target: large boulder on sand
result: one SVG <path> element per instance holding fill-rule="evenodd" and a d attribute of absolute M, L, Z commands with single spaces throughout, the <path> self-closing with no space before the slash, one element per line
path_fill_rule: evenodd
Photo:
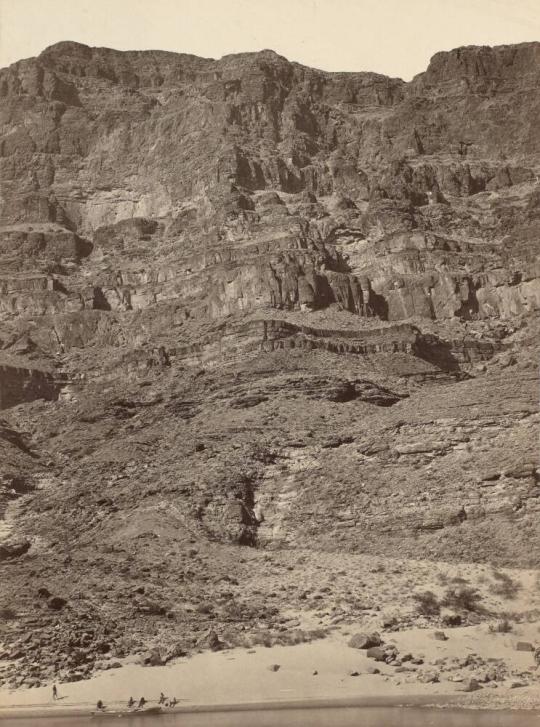
<path fill-rule="evenodd" d="M 140 662 L 143 666 L 159 666 L 164 665 L 164 661 L 158 648 L 152 649 L 142 654 L 141 653 Z"/>
<path fill-rule="evenodd" d="M 382 642 L 379 634 L 375 632 L 371 633 L 372 634 L 360 633 L 354 634 L 349 641 L 348 644 L 349 647 L 357 649 L 368 649 L 380 646 Z"/>
<path fill-rule="evenodd" d="M 482 688 L 481 686 L 475 678 L 468 678 L 463 684 L 458 687 L 458 691 L 467 692 L 471 692 L 476 691 Z"/>

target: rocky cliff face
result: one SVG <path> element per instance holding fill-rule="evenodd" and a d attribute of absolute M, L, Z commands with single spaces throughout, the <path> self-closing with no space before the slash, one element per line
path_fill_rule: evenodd
<path fill-rule="evenodd" d="M 120 586 L 127 582 L 128 558 L 168 560 L 164 555 L 217 541 L 262 547 L 340 549 L 386 555 L 538 565 L 540 495 L 536 446 L 538 427 L 536 372 L 540 299 L 540 43 L 440 52 L 411 83 L 370 73 L 328 73 L 292 63 L 270 51 L 209 59 L 164 52 L 122 52 L 65 42 L 0 71 L 0 404 L 7 421 L 0 442 L 11 455 L 0 463 L 7 501 L 18 501 L 6 536 L 20 545 L 5 551 L 5 581 L 30 612 L 35 606 L 18 575 L 67 562 L 73 579 L 63 586 L 71 597 L 91 572 L 96 594 L 112 572 Z"/>
<path fill-rule="evenodd" d="M 5 307 L 38 306 L 39 310 L 141 309 L 161 300 L 179 300 L 187 306 L 200 304 L 211 317 L 269 306 L 280 308 L 324 307 L 333 302 L 354 313 L 396 320 L 411 318 L 510 317 L 538 306 L 536 243 L 538 198 L 535 165 L 540 143 L 534 118 L 538 110 L 538 47 L 534 44 L 498 49 L 463 49 L 435 56 L 426 72 L 409 84 L 371 74 L 328 74 L 291 63 L 269 51 L 228 57 L 217 61 L 159 52 L 126 53 L 62 43 L 2 71 L 1 207 L 3 272 L 51 273 L 47 295 L 26 295 L 28 278 L 4 278 Z"/>

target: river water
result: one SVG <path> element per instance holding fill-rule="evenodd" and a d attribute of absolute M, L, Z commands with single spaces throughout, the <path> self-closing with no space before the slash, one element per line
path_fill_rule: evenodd
<path fill-rule="evenodd" d="M 101 716 L 98 720 L 87 717 L 26 717 L 0 718 L 1 727 L 89 727 L 93 725 L 107 727 L 120 724 L 126 727 L 540 727 L 540 714 L 526 711 L 435 709 L 428 708 L 370 707 L 334 707 L 328 708 L 276 709 L 218 712 L 182 713 L 143 717 L 127 716 L 122 718 Z"/>

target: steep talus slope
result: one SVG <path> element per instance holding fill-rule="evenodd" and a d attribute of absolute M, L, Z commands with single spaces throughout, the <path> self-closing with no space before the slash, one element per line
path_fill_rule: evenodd
<path fill-rule="evenodd" d="M 298 549 L 538 568 L 540 553 L 537 382 L 540 293 L 540 129 L 540 44 L 462 49 L 435 55 L 426 71 L 408 83 L 372 73 L 328 73 L 290 62 L 271 51 L 233 55 L 216 60 L 156 51 L 122 52 L 65 42 L 0 71 L 0 405 L 2 409 L 0 479 L 1 546 L 5 644 L 14 644 L 22 622 L 47 635 L 34 650 L 35 662 L 15 665 L 25 681 L 90 674 L 100 654 L 120 656 L 183 630 L 177 653 L 193 648 L 210 626 L 255 632 L 266 618 L 276 627 L 287 601 L 265 592 L 240 592 L 271 554 L 288 570 Z M 222 583 L 236 590 L 233 604 L 206 607 Z"/>

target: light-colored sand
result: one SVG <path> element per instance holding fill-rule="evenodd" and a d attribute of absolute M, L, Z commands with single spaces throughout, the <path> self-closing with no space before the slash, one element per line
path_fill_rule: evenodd
<path fill-rule="evenodd" d="M 533 677 L 533 685 L 511 690 L 508 684 L 500 684 L 497 689 L 487 687 L 472 694 L 459 694 L 456 684 L 442 677 L 439 684 L 422 684 L 412 675 L 396 673 L 392 666 L 377 664 L 382 673 L 378 675 L 366 674 L 366 666 L 376 664 L 367 658 L 364 652 L 347 647 L 347 635 L 336 633 L 328 639 L 295 646 L 260 647 L 253 650 L 238 649 L 215 653 L 202 653 L 163 667 L 143 667 L 129 661 L 121 668 L 106 671 L 87 681 L 59 684 L 60 701 L 52 702 L 50 687 L 21 690 L 0 690 L 0 710 L 30 708 L 45 712 L 53 708 L 65 710 L 81 707 L 92 708 L 100 698 L 109 706 L 125 705 L 129 696 L 155 701 L 162 690 L 167 696 L 176 696 L 182 707 L 305 700 L 360 699 L 402 695 L 407 698 L 417 695 L 457 695 L 459 703 L 486 706 L 540 707 L 540 682 Z M 424 654 L 426 662 L 445 656 L 465 656 L 472 653 L 480 654 L 484 658 L 503 658 L 512 670 L 527 671 L 533 664 L 531 653 L 515 651 L 515 642 L 519 639 L 535 641 L 539 637 L 538 624 L 523 624 L 515 634 L 489 634 L 486 625 L 448 630 L 449 640 L 441 642 L 434 639 L 430 630 L 415 629 L 386 636 L 386 642 L 394 640 L 401 653 Z M 268 668 L 275 663 L 281 665 L 277 672 Z M 350 670 L 357 670 L 361 675 L 354 677 L 349 675 Z"/>

